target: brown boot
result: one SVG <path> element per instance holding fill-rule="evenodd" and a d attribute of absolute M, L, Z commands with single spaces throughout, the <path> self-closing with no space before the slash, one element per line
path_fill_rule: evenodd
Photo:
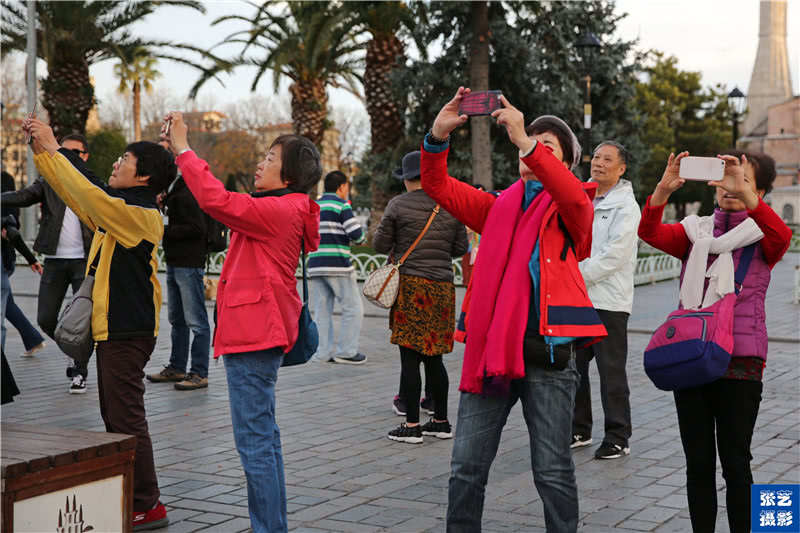
<path fill-rule="evenodd" d="M 185 379 L 185 373 L 179 372 L 175 370 L 169 366 L 165 366 L 160 372 L 155 374 L 151 374 L 146 376 L 149 381 L 158 383 L 163 382 L 179 382 Z"/>
<path fill-rule="evenodd" d="M 208 387 L 208 378 L 201 378 L 198 374 L 188 373 L 185 380 L 175 383 L 174 388 L 177 390 L 193 390 Z"/>

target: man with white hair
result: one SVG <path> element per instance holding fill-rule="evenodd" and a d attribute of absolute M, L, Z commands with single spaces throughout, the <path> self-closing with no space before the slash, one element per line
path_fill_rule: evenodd
<path fill-rule="evenodd" d="M 591 182 L 597 183 L 597 191 L 593 200 L 594 210 L 591 256 L 578 264 L 590 298 L 608 332 L 606 338 L 586 348 L 577 350 L 576 361 L 581 380 L 576 396 L 573 420 L 572 449 L 592 444 L 592 415 L 590 385 L 588 375 L 589 363 L 594 357 L 599 372 L 605 424 L 603 443 L 594 453 L 597 459 L 612 459 L 621 457 L 630 453 L 631 420 L 628 383 L 626 373 L 627 351 L 627 324 L 633 302 L 633 278 L 637 254 L 637 230 L 641 216 L 630 181 L 621 178 L 627 169 L 628 153 L 623 144 L 607 139 L 595 149 L 591 163 Z"/>

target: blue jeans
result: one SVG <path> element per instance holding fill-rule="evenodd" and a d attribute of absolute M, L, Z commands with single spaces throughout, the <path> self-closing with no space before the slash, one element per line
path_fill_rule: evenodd
<path fill-rule="evenodd" d="M 44 341 L 44 337 L 28 319 L 14 301 L 13 292 L 9 292 L 6 307 L 6 317 L 11 324 L 18 330 L 22 338 L 25 350 L 29 350 L 34 347 L 40 344 Z"/>
<path fill-rule="evenodd" d="M 249 513 L 254 533 L 278 533 L 288 532 L 286 494 L 280 433 L 276 420 L 275 387 L 279 368 L 283 359 L 283 351 L 279 348 L 258 351 L 224 355 L 224 361 L 227 378 L 234 437 L 247 480 Z"/>
<path fill-rule="evenodd" d="M 0 268 L 2 271 L 2 284 L 0 288 L 1 307 L 0 322 L 2 349 L 4 351 L 7 330 L 5 324 L 5 320 L 7 307 L 11 290 L 8 274 L 5 268 Z"/>
<path fill-rule="evenodd" d="M 168 312 L 168 318 L 171 325 L 171 337 L 172 345 L 169 366 L 178 372 L 185 373 L 189 356 L 190 330 L 194 337 L 191 343 L 191 363 L 190 372 L 204 378 L 208 376 L 208 370 L 211 336 L 208 315 L 205 305 L 205 299 L 203 279 L 204 272 L 203 268 L 175 267 L 167 266 Z"/>
<path fill-rule="evenodd" d="M 322 276 L 309 278 L 309 305 L 312 317 L 317 326 L 319 335 L 319 348 L 312 358 L 313 361 L 327 361 L 334 356 L 341 357 L 352 357 L 358 353 L 358 341 L 363 319 L 363 303 L 354 272 L 344 276 Z M 339 332 L 339 339 L 334 351 L 334 340 L 333 313 L 335 300 L 339 302 L 342 313 L 341 326 Z"/>
<path fill-rule="evenodd" d="M 447 531 L 461 533 L 480 532 L 485 493 L 490 467 L 496 455 L 502 431 L 511 409 L 520 399 L 530 438 L 531 462 L 534 482 L 543 503 L 547 533 L 576 532 L 578 520 L 578 495 L 570 446 L 572 417 L 575 394 L 579 379 L 573 355 L 567 367 L 562 371 L 544 369 L 525 362 L 525 378 L 512 381 L 508 397 L 493 397 L 461 392 L 452 456 L 447 515 Z"/>

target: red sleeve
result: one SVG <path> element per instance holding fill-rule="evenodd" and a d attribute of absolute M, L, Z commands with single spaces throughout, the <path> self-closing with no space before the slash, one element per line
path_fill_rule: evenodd
<path fill-rule="evenodd" d="M 642 215 L 638 231 L 638 235 L 643 241 L 660 250 L 679 259 L 684 259 L 688 250 L 690 242 L 684 228 L 681 223 L 669 224 L 662 224 L 661 222 L 666 204 L 656 207 L 650 205 L 650 198 L 648 196 Z"/>
<path fill-rule="evenodd" d="M 541 182 L 544 187 L 552 197 L 558 212 L 575 244 L 577 260 L 588 257 L 591 250 L 591 239 L 594 210 L 592 203 L 581 182 L 553 155 L 551 151 L 541 143 L 537 143 L 532 153 L 521 159 Z"/>
<path fill-rule="evenodd" d="M 765 260 L 771 269 L 780 260 L 788 249 L 791 239 L 792 231 L 769 205 L 764 202 L 763 199 L 759 199 L 759 204 L 754 210 L 748 211 L 748 215 L 755 221 L 764 234 L 764 237 L 761 241 L 762 252 Z"/>
<path fill-rule="evenodd" d="M 285 203 L 276 198 L 262 198 L 257 201 L 249 195 L 227 191 L 222 182 L 214 177 L 205 161 L 199 158 L 194 151 L 189 151 L 177 156 L 176 162 L 188 187 L 202 210 L 234 231 L 240 232 L 255 240 L 263 241 L 268 237 L 285 231 L 284 222 L 286 218 Z"/>
<path fill-rule="evenodd" d="M 480 191 L 472 186 L 449 176 L 447 172 L 447 156 L 450 148 L 440 153 L 432 153 L 425 151 L 424 144 L 421 148 L 421 179 L 423 190 L 443 208 L 455 218 L 478 233 L 483 233 L 483 227 L 489 212 L 495 201 L 495 196 L 487 192 Z"/>

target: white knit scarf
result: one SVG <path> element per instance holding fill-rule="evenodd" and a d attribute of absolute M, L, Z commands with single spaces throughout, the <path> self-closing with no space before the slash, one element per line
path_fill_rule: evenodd
<path fill-rule="evenodd" d="M 764 234 L 752 218 L 748 218 L 726 233 L 716 238 L 713 237 L 714 223 L 714 216 L 700 217 L 692 214 L 681 222 L 690 241 L 694 244 L 688 259 L 682 284 L 680 290 L 680 298 L 684 309 L 696 309 L 708 307 L 729 293 L 734 292 L 734 280 L 735 272 L 732 251 L 746 246 L 763 238 Z M 719 255 L 716 259 L 703 275 L 710 254 Z M 705 276 L 709 278 L 709 285 L 704 298 L 703 293 Z"/>

